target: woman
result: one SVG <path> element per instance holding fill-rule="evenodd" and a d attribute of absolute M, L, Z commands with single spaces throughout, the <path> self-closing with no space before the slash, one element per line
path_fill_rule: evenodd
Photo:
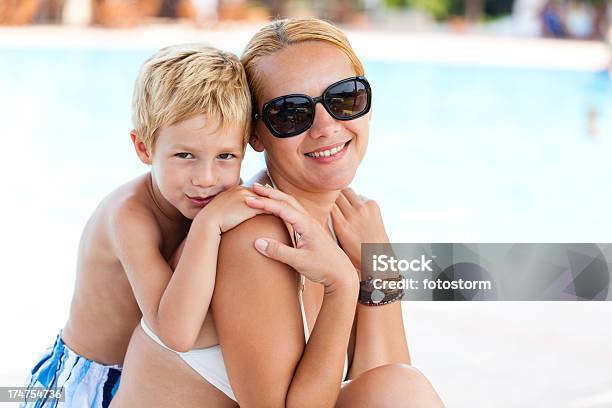
<path fill-rule="evenodd" d="M 359 243 L 388 241 L 376 203 L 362 203 L 352 191 L 343 189 L 350 184 L 367 148 L 371 98 L 369 85 L 363 77 L 363 68 L 343 33 L 332 25 L 313 18 L 275 21 L 256 33 L 242 56 L 254 97 L 256 116 L 250 144 L 256 151 L 265 152 L 267 170 L 256 177 L 254 189 L 260 197 L 246 204 L 274 214 L 255 217 L 223 235 L 219 252 L 217 278 L 212 304 L 213 318 L 205 321 L 197 347 L 205 347 L 220 342 L 223 354 L 218 346 L 179 355 L 155 344 L 155 334 L 137 328 L 126 357 L 124 375 L 114 406 L 239 406 L 376 407 L 437 407 L 444 406 L 426 378 L 410 365 L 399 302 L 374 307 L 357 304 L 360 276 Z M 334 241 L 333 230 L 328 228 L 330 216 L 343 251 Z M 152 372 L 167 374 L 163 377 L 148 374 Z"/>

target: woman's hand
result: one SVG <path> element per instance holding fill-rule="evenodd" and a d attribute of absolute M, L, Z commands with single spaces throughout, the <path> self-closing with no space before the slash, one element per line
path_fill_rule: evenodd
<path fill-rule="evenodd" d="M 291 226 L 295 234 L 296 247 L 291 247 L 272 239 L 263 237 L 257 239 L 254 243 L 255 248 L 265 256 L 289 265 L 310 280 L 324 285 L 326 294 L 334 293 L 338 288 L 352 288 L 357 289 L 358 283 L 350 260 L 318 222 L 306 212 L 295 198 L 271 187 L 255 184 L 253 190 L 259 197 L 246 197 L 245 202 L 252 208 L 262 210 L 267 213 L 273 214 L 283 219 L 286 224 Z"/>
<path fill-rule="evenodd" d="M 389 241 L 383 222 L 379 207 L 375 201 L 369 200 L 364 202 L 352 189 L 348 188 L 341 191 L 332 209 L 332 219 L 337 238 L 342 248 L 349 258 L 359 273 L 361 275 L 361 243 L 385 243 Z"/>

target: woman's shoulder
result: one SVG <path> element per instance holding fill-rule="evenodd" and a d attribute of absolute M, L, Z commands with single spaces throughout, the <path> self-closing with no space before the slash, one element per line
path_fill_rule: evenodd
<path fill-rule="evenodd" d="M 289 301 L 290 296 L 297 283 L 295 274 L 286 272 L 295 272 L 289 265 L 274 260 L 258 252 L 254 244 L 258 238 L 269 238 L 290 246 L 292 245 L 289 234 L 282 220 L 272 215 L 263 214 L 255 216 L 232 229 L 222 234 L 219 246 L 217 269 L 217 277 L 225 282 L 229 281 L 234 282 L 245 279 L 244 273 L 248 270 L 248 283 L 250 290 L 254 288 L 263 294 L 267 293 L 272 294 L 286 293 L 288 297 L 284 300 Z"/>
<path fill-rule="evenodd" d="M 221 245 L 232 249 L 238 251 L 243 255 L 261 257 L 262 255 L 258 253 L 254 247 L 254 241 L 258 238 L 270 238 L 291 246 L 291 239 L 287 228 L 282 220 L 274 215 L 265 214 L 261 214 L 243 222 L 232 229 L 222 234 L 221 239 Z"/>

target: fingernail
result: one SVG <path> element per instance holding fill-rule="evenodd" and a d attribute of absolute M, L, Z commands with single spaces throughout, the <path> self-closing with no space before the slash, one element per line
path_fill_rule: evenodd
<path fill-rule="evenodd" d="M 272 188 L 272 186 L 268 184 L 266 184 L 265 187 Z"/>
<path fill-rule="evenodd" d="M 248 201 L 257 200 L 257 197 L 253 196 L 247 196 L 246 198 L 245 196 L 245 201 Z"/>
<path fill-rule="evenodd" d="M 254 186 L 255 185 L 262 187 L 263 187 L 263 185 L 257 182 L 254 182 Z"/>
<path fill-rule="evenodd" d="M 260 238 L 258 238 L 255 242 L 255 247 L 259 250 L 265 252 L 268 246 L 268 241 L 264 239 Z"/>

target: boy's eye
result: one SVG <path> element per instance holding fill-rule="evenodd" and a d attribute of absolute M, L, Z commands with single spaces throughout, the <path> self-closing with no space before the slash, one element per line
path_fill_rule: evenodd
<path fill-rule="evenodd" d="M 235 155 L 231 153 L 223 153 L 217 156 L 223 160 L 228 160 L 235 157 Z"/>
<path fill-rule="evenodd" d="M 175 154 L 175 156 L 180 158 L 183 159 L 189 159 L 193 158 L 193 155 L 190 153 L 185 152 L 182 152 Z"/>

